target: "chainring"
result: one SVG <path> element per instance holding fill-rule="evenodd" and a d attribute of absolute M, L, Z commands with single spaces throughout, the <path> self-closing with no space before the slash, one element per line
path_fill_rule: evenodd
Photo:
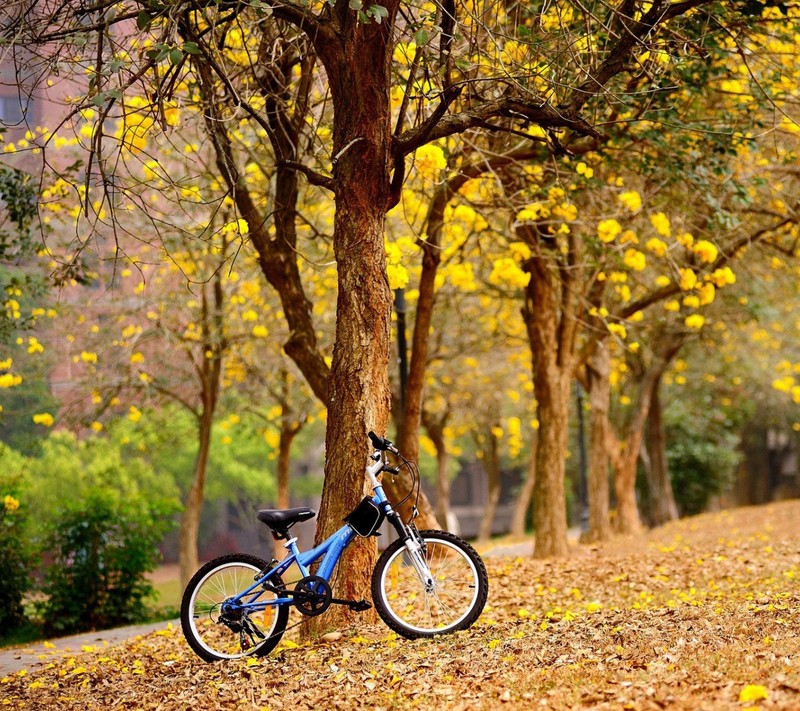
<path fill-rule="evenodd" d="M 295 592 L 293 604 L 302 614 L 309 616 L 316 616 L 322 614 L 330 607 L 332 600 L 332 590 L 327 580 L 319 576 L 311 575 L 300 580 L 295 587 Z"/>

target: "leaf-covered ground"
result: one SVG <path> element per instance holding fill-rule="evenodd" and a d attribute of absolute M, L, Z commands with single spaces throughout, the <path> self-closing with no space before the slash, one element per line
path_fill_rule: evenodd
<path fill-rule="evenodd" d="M 405 641 L 379 625 L 344 631 L 304 645 L 289 633 L 277 652 L 264 659 L 209 665 L 194 657 L 176 628 L 138 637 L 122 645 L 69 654 L 53 649 L 32 668 L 0 679 L 0 703 L 11 708 L 184 709 L 250 708 L 289 709 L 415 708 L 430 709 L 520 708 L 673 709 L 800 709 L 800 502 L 783 503 L 706 515 L 669 525 L 633 540 L 619 540 L 601 548 L 577 547 L 568 561 L 546 561 L 518 558 L 488 558 L 491 588 L 488 607 L 472 630 L 433 640 Z"/>

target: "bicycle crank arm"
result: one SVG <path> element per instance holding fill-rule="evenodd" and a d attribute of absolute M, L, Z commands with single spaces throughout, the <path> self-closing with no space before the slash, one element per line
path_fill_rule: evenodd
<path fill-rule="evenodd" d="M 351 610 L 360 612 L 368 610 L 372 608 L 372 604 L 365 600 L 354 600 L 336 599 L 334 598 L 330 600 L 332 604 L 347 605 Z"/>

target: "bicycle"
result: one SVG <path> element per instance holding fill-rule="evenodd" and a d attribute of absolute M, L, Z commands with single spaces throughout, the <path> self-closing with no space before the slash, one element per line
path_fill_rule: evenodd
<path fill-rule="evenodd" d="M 402 456 L 392 442 L 369 432 L 374 449 L 365 472 L 372 486 L 373 497 L 365 497 L 347 517 L 341 529 L 312 549 L 302 553 L 288 530 L 295 524 L 312 518 L 317 514 L 309 507 L 258 511 L 257 518 L 269 527 L 275 540 L 286 540 L 287 557 L 279 562 L 273 559 L 270 563 L 250 554 L 229 554 L 203 564 L 187 585 L 181 603 L 181 626 L 191 650 L 207 662 L 267 655 L 277 646 L 287 626 L 291 606 L 306 616 L 322 615 L 332 604 L 345 605 L 358 612 L 372 608 L 366 600 L 345 600 L 332 597 L 331 576 L 344 550 L 359 536 L 373 537 L 386 519 L 399 535 L 381 554 L 372 573 L 371 592 L 378 615 L 396 633 L 408 639 L 427 637 L 468 629 L 481 614 L 488 596 L 488 576 L 482 559 L 470 544 L 449 532 L 432 530 L 418 531 L 414 523 L 416 505 L 407 524 L 389 503 L 378 477 L 382 473 L 396 474 L 405 466 L 412 473 L 412 488 L 405 500 L 420 489 L 416 467 Z M 289 590 L 281 576 L 294 564 L 303 577 Z M 387 452 L 402 460 L 399 466 L 390 466 Z M 314 575 L 308 568 L 319 560 L 319 567 Z"/>

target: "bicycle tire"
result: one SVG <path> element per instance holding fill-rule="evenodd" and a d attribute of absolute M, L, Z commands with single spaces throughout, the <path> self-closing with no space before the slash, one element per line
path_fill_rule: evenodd
<path fill-rule="evenodd" d="M 242 635 L 219 621 L 219 605 L 226 599 L 246 589 L 254 583 L 255 575 L 267 568 L 267 562 L 255 556 L 246 554 L 229 554 L 209 561 L 198 570 L 189 582 L 183 594 L 181 606 L 181 624 L 183 633 L 189 645 L 198 656 L 208 662 L 212 662 L 251 656 L 265 656 L 277 646 L 286 628 L 289 612 L 287 605 L 271 606 L 258 613 L 264 615 L 261 628 L 248 614 L 245 619 L 263 635 L 263 641 L 256 643 L 250 642 L 258 635 L 248 634 Z M 273 576 L 271 583 L 278 587 L 284 585 L 277 576 Z M 268 596 L 277 597 L 272 593 L 264 592 L 259 600 Z M 242 639 L 252 645 L 242 648 Z"/>
<path fill-rule="evenodd" d="M 467 629 L 477 620 L 485 605 L 488 595 L 488 575 L 482 559 L 470 544 L 447 531 L 424 530 L 419 533 L 425 544 L 427 562 L 435 581 L 435 590 L 427 591 L 411 562 L 410 555 L 403 541 L 395 540 L 380 556 L 373 572 L 371 589 L 376 610 L 384 622 L 399 635 L 409 639 L 428 637 Z"/>

